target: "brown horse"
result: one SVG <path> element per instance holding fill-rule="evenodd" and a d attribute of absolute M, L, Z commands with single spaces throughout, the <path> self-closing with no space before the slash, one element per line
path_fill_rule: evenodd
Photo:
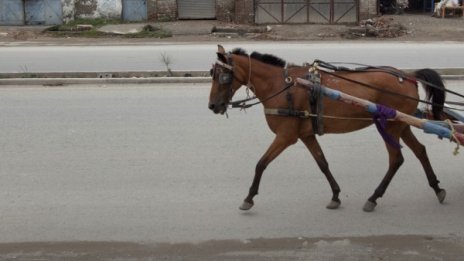
<path fill-rule="evenodd" d="M 256 165 L 255 174 L 249 193 L 240 207 L 243 210 L 249 210 L 254 204 L 253 198 L 258 194 L 259 184 L 263 173 L 267 166 L 289 146 L 300 140 L 305 144 L 329 182 L 332 192 L 332 199 L 326 208 L 337 209 L 341 202 L 339 198 L 340 188 L 332 174 L 319 144 L 315 136 L 317 132 L 311 117 L 303 117 L 302 112 L 311 112 L 308 90 L 295 83 L 293 79 L 307 76 L 309 67 L 285 67 L 286 61 L 274 56 L 255 52 L 250 55 L 240 48 L 226 54 L 223 47 L 218 45 L 217 60 L 211 71 L 213 80 L 209 100 L 209 109 L 218 114 L 225 114 L 235 92 L 244 85 L 252 91 L 265 108 L 265 116 L 269 127 L 276 134 L 275 139 Z M 321 84 L 357 97 L 390 107 L 407 114 L 413 114 L 416 110 L 419 96 L 417 84 L 414 79 L 421 79 L 431 83 L 424 87 L 433 106 L 434 116 L 439 117 L 444 101 L 444 86 L 440 76 L 435 71 L 428 69 L 420 70 L 405 78 L 395 76 L 395 74 L 371 69 L 363 72 L 330 72 L 319 71 Z M 322 128 L 325 133 L 346 133 L 364 128 L 372 124 L 374 120 L 364 120 L 373 117 L 363 109 L 323 97 L 323 119 Z M 400 139 L 410 148 L 422 164 L 429 184 L 433 189 L 440 203 L 445 199 L 446 192 L 441 188 L 427 156 L 425 146 L 418 142 L 409 125 L 395 121 L 390 121 L 384 130 L 391 139 L 398 144 Z M 383 196 L 390 182 L 404 160 L 400 149 L 386 141 L 386 146 L 389 156 L 389 166 L 386 174 L 379 185 L 368 199 L 363 209 L 368 212 L 373 211 L 377 203 L 377 199 Z M 277 114 L 278 109 L 284 111 L 286 115 Z M 407 75 L 397 69 L 393 71 L 402 75 Z M 428 85 L 441 86 L 438 89 Z M 376 86 L 369 89 L 365 86 Z"/>

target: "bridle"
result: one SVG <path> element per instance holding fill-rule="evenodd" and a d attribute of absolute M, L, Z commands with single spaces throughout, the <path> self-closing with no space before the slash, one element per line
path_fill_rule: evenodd
<path fill-rule="evenodd" d="M 229 93 L 232 93 L 233 91 L 232 87 L 232 83 L 234 79 L 238 81 L 239 83 L 241 82 L 234 74 L 234 68 L 230 53 L 228 54 L 227 55 L 227 63 L 225 63 L 219 60 L 216 61 L 212 68 L 210 73 L 214 81 L 216 78 L 216 66 L 218 66 L 222 68 L 222 69 L 218 76 L 218 81 L 220 85 L 227 85 L 228 90 L 229 88 Z M 251 82 L 251 75 L 252 71 L 251 64 L 251 58 L 248 54 L 249 66 L 248 80 L 246 84 L 241 84 L 247 86 L 247 90 L 251 88 L 253 88 Z M 230 96 L 229 103 L 232 98 Z"/>
<path fill-rule="evenodd" d="M 232 101 L 233 92 L 232 85 L 234 79 L 240 83 L 241 81 L 234 74 L 234 68 L 230 52 L 227 55 L 227 63 L 217 60 L 210 71 L 213 80 L 217 79 L 216 78 L 216 66 L 223 68 L 217 77 L 219 85 L 227 85 L 229 95 L 228 99 L 229 105 L 233 108 L 238 108 L 245 109 L 264 102 L 271 99 L 285 91 L 294 85 L 292 78 L 287 76 L 287 68 L 284 73 L 285 79 L 285 84 L 284 88 L 262 100 L 249 104 L 245 103 L 259 98 L 255 95 L 250 98 L 249 93 L 250 88 L 254 92 L 256 92 L 251 82 L 252 66 L 251 59 L 250 55 L 247 55 L 249 61 L 249 65 L 248 80 L 246 84 L 241 84 L 247 86 L 247 98 L 240 100 Z"/>
<path fill-rule="evenodd" d="M 234 78 L 237 80 L 233 72 L 233 65 L 228 63 L 225 63 L 219 60 L 217 60 L 210 71 L 210 74 L 213 80 L 213 81 L 217 79 L 220 86 L 226 85 L 228 96 L 228 101 L 230 104 L 231 98 L 232 100 L 233 92 L 232 85 Z M 218 69 L 219 67 L 220 69 L 219 74 L 217 73 Z M 228 54 L 228 61 L 231 60 Z"/>

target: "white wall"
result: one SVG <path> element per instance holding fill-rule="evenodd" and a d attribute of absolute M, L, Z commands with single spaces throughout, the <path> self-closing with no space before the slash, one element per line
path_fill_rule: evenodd
<path fill-rule="evenodd" d="M 76 3 L 79 3 L 79 6 L 85 6 L 90 7 L 84 13 L 80 12 L 79 18 L 109 18 L 120 19 L 122 14 L 122 0 L 61 0 L 63 5 L 63 17 L 64 23 L 74 19 L 76 12 Z"/>
<path fill-rule="evenodd" d="M 74 19 L 75 9 L 75 1 L 77 0 L 61 0 L 62 4 L 63 20 L 64 23 L 66 23 Z"/>
<path fill-rule="evenodd" d="M 121 18 L 122 10 L 122 0 L 97 0 L 97 9 L 95 13 L 95 17 L 110 18 Z"/>

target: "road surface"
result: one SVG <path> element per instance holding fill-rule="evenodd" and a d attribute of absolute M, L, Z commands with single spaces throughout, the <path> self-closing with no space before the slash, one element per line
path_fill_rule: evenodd
<path fill-rule="evenodd" d="M 417 136 L 425 145 L 441 184 L 448 192 L 445 204 L 439 204 L 419 164 L 410 151 L 404 149 L 405 162 L 373 213 L 362 212 L 363 204 L 381 180 L 387 167 L 387 155 L 381 138 L 373 126 L 358 132 L 341 135 L 325 135 L 319 138 L 333 173 L 341 187 L 342 207 L 337 210 L 325 209 L 331 195 L 328 183 L 302 144 L 298 143 L 286 151 L 266 169 L 254 209 L 247 212 L 238 209 L 250 186 L 256 162 L 274 137 L 267 127 L 260 107 L 254 107 L 246 111 L 232 110 L 228 117 L 215 115 L 207 109 L 209 86 L 205 84 L 192 85 L 180 84 L 159 86 L 145 85 L 78 86 L 31 88 L 1 87 L 0 95 L 0 259 L 33 260 L 41 259 L 54 260 L 83 260 L 92 255 L 96 261 L 107 257 L 116 260 L 156 260 L 164 255 L 169 260 L 182 260 L 182 256 L 199 259 L 264 260 L 267 254 L 277 260 L 296 260 L 303 258 L 326 260 L 332 256 L 346 260 L 428 260 L 462 260 L 463 252 L 464 180 L 462 168 L 463 153 L 453 157 L 454 144 L 416 130 Z M 449 86 L 459 89 L 463 82 L 449 82 Z"/>
<path fill-rule="evenodd" d="M 0 73 L 71 72 L 104 72 L 127 71 L 166 71 L 166 65 L 162 60 L 163 55 L 170 60 L 169 69 L 181 71 L 204 71 L 209 70 L 216 57 L 217 43 L 191 44 L 165 43 L 165 44 L 122 46 L 24 46 L 0 47 Z M 464 53 L 464 43 L 450 42 L 408 43 L 401 42 L 373 43 L 360 42 L 356 43 L 307 43 L 285 42 L 270 42 L 248 43 L 240 42 L 224 44 L 227 50 L 238 47 L 243 48 L 249 52 L 255 51 L 273 54 L 293 63 L 299 64 L 319 59 L 331 62 L 350 62 L 374 65 L 387 65 L 405 69 L 416 68 L 464 68 L 464 62 L 458 54 Z"/>

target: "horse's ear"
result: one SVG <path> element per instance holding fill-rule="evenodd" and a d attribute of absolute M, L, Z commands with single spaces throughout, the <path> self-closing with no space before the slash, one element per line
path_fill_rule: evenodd
<path fill-rule="evenodd" d="M 225 63 L 227 63 L 226 53 L 225 50 L 222 45 L 218 45 L 218 49 L 217 53 L 218 59 L 219 60 Z"/>
<path fill-rule="evenodd" d="M 219 60 L 222 62 L 227 63 L 227 59 L 225 55 L 225 54 L 217 52 L 218 61 Z"/>
<path fill-rule="evenodd" d="M 218 45 L 218 51 L 216 52 L 223 54 L 225 54 L 225 50 L 222 45 Z"/>

